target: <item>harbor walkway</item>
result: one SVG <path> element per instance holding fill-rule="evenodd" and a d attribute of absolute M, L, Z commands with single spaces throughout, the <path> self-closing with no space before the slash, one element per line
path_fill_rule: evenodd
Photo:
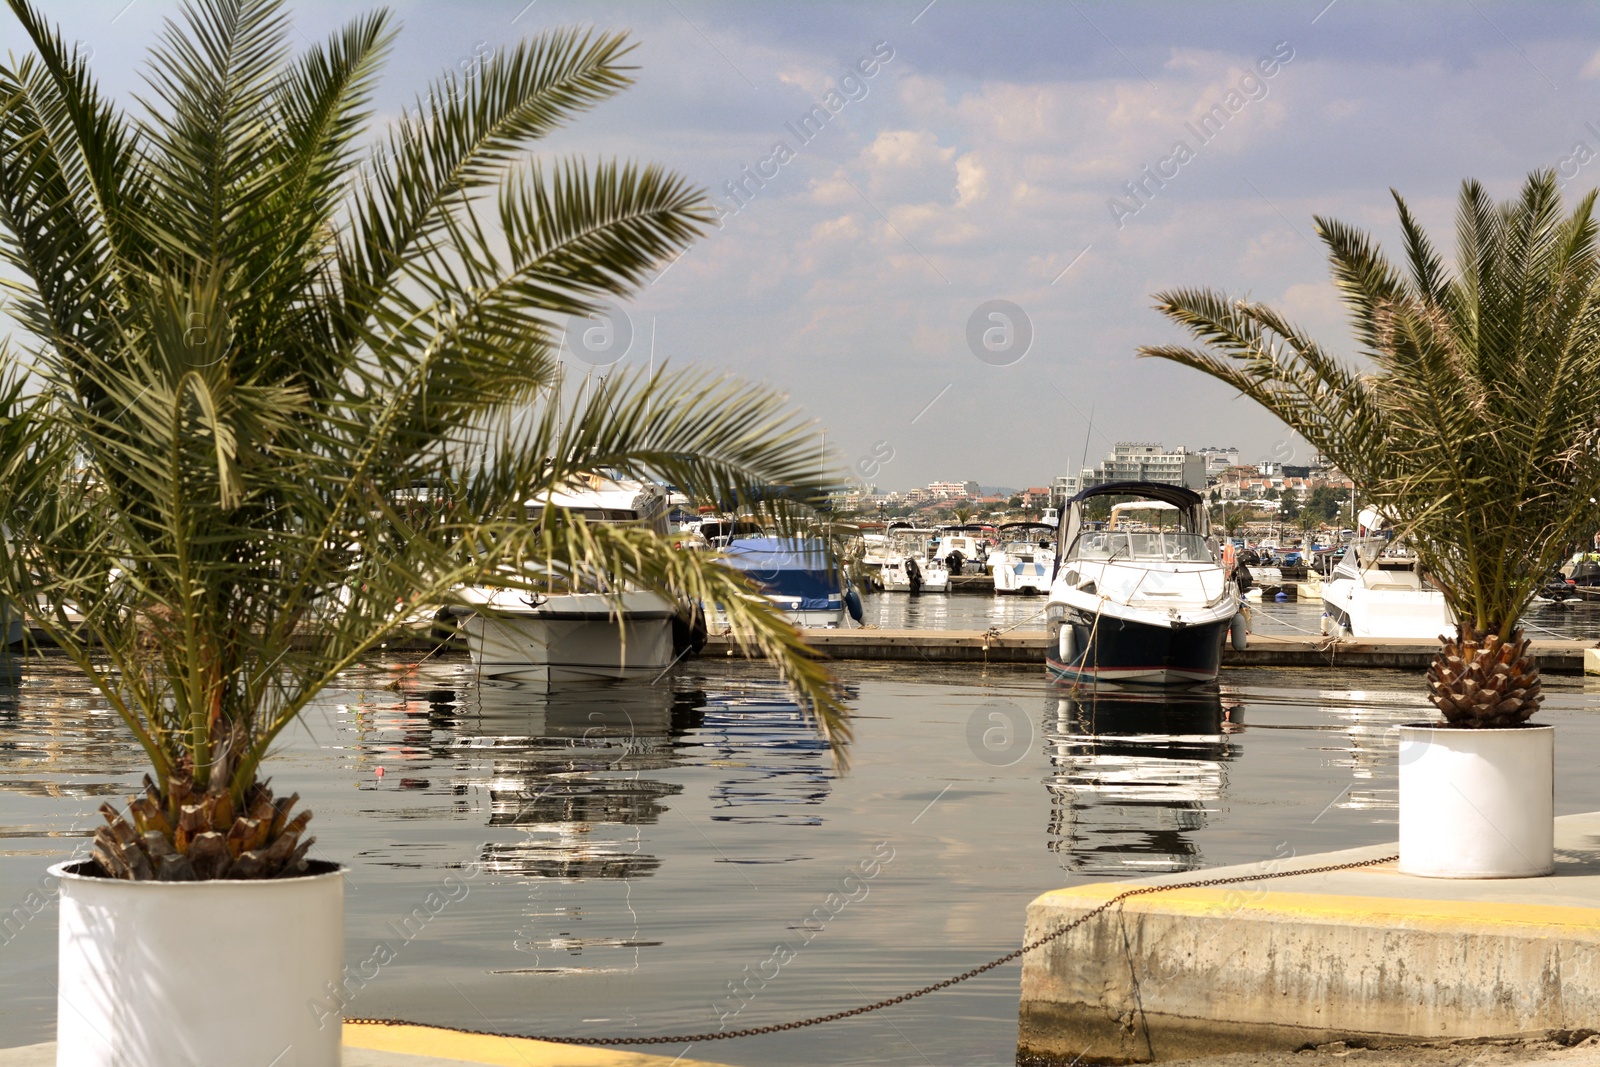
<path fill-rule="evenodd" d="M 342 1067 L 719 1067 L 703 1061 L 646 1054 L 624 1049 L 599 1049 L 512 1038 L 464 1034 L 420 1026 L 346 1025 L 344 1029 Z M 0 1050 L 0 1067 L 56 1067 L 55 1043 Z"/>
<path fill-rule="evenodd" d="M 1393 863 L 1228 886 L 1182 888 L 1127 899 L 1024 958 L 1018 1062 L 1033 1064 L 1158 1061 L 1250 1051 L 1287 1051 L 1337 1041 L 1365 1044 L 1545 1035 L 1600 1028 L 1600 812 L 1560 817 L 1556 824 L 1556 873 L 1550 877 L 1500 880 L 1434 879 L 1400 874 Z M 1394 854 L 1395 845 L 1384 845 L 1124 882 L 1087 884 L 1043 894 L 1028 907 L 1026 940 L 1041 938 L 1128 888 L 1341 865 Z"/>

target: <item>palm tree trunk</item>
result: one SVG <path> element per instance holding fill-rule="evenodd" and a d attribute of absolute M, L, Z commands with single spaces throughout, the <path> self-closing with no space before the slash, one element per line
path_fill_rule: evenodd
<path fill-rule="evenodd" d="M 1505 641 L 1494 630 L 1479 630 L 1469 622 L 1458 623 L 1456 638 L 1441 637 L 1442 647 L 1428 670 L 1429 699 L 1453 726 L 1473 728 L 1514 727 L 1530 717 L 1543 702 L 1537 660 L 1529 648 L 1529 640 L 1519 627 Z"/>

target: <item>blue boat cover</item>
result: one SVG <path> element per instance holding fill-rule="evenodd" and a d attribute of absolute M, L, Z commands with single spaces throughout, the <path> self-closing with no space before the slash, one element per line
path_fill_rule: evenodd
<path fill-rule="evenodd" d="M 769 595 L 800 598 L 799 610 L 835 610 L 839 607 L 842 588 L 839 576 L 829 570 L 826 544 L 820 540 L 766 537 L 734 539 L 725 550 L 724 559 L 730 566 L 746 573 Z"/>

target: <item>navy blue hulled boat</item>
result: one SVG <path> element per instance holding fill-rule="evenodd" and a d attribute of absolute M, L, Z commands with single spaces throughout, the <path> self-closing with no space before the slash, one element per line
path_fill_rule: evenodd
<path fill-rule="evenodd" d="M 724 562 L 753 579 L 766 597 L 782 608 L 795 624 L 804 627 L 840 627 L 847 613 L 859 623 L 861 616 L 860 598 L 844 581 L 842 575 L 830 566 L 830 557 L 825 541 L 810 539 L 764 537 L 732 539 L 724 553 Z"/>
<path fill-rule="evenodd" d="M 1047 607 L 1048 628 L 1054 639 L 1046 658 L 1047 669 L 1055 680 L 1075 683 L 1110 682 L 1166 685 L 1205 682 L 1215 679 L 1220 666 L 1222 644 L 1239 610 L 1238 589 L 1219 557 L 1202 496 L 1183 487 L 1146 482 L 1120 482 L 1090 488 L 1069 501 L 1058 543 L 1066 547 L 1058 558 Z M 1110 496 L 1139 498 L 1113 506 L 1109 527 L 1084 522 L 1084 502 Z M 1143 513 L 1152 521 L 1140 522 L 1132 516 Z"/>

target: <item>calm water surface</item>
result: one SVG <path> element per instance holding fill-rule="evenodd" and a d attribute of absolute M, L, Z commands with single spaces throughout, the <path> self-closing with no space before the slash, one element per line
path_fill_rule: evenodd
<path fill-rule="evenodd" d="M 1062 884 L 1262 860 L 1393 839 L 1395 725 L 1425 714 L 1413 673 L 1230 670 L 1216 689 L 1157 702 L 1116 694 L 1067 699 L 1029 668 L 844 665 L 856 714 L 851 773 L 844 777 L 764 669 L 733 660 L 701 660 L 655 687 L 569 689 L 552 695 L 511 685 L 475 685 L 465 661 L 392 659 L 356 669 L 316 704 L 270 768 L 280 791 L 298 790 L 315 811 L 320 855 L 348 863 L 347 960 L 356 967 L 384 943 L 396 956 L 350 1002 L 349 1013 L 526 1033 L 670 1033 L 764 1024 L 836 1010 L 940 979 L 1016 946 L 1029 899 Z M 83 846 L 102 798 L 124 796 L 143 769 L 109 711 L 60 660 L 42 659 L 0 697 L 0 917 L 18 905 L 51 865 Z M 872 1016 L 798 1033 L 694 1046 L 688 1056 L 736 1064 L 996 1064 L 1013 1058 L 1018 970 L 1013 964 L 960 987 Z M 54 1027 L 55 910 L 0 930 L 0 1047 L 51 1039 Z M 1600 724 L 1581 679 L 1552 678 L 1545 719 L 1560 726 L 1558 810 L 1600 809 L 1600 779 L 1591 770 Z M 999 610 L 986 598 L 950 597 L 945 610 Z M 452 899 L 424 922 L 430 892 Z"/>

